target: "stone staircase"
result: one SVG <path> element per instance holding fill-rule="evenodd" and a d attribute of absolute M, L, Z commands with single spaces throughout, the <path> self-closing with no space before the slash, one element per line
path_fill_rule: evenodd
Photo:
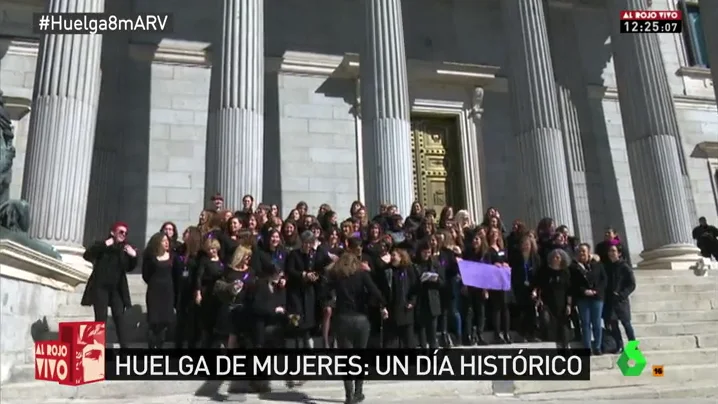
<path fill-rule="evenodd" d="M 632 298 L 633 323 L 642 350 L 648 361 L 648 369 L 640 377 L 624 377 L 616 367 L 617 355 L 606 355 L 592 358 L 591 381 L 557 382 L 552 381 L 478 382 L 368 382 L 366 391 L 373 396 L 382 396 L 388 399 L 400 396 L 405 398 L 418 397 L 455 398 L 497 395 L 512 395 L 523 400 L 576 399 L 587 397 L 594 399 L 625 398 L 718 398 L 718 310 L 718 273 L 713 272 L 707 277 L 697 278 L 690 272 L 636 270 L 637 289 Z M 185 395 L 194 396 L 225 389 L 227 383 L 194 381 L 174 382 L 113 382 L 97 383 L 79 387 L 70 387 L 33 380 L 32 352 L 28 352 L 27 364 L 13 369 L 10 381 L 1 386 L 2 403 L 8 403 L 57 399 L 113 399 Z M 145 340 L 146 326 L 143 313 L 145 286 L 140 276 L 132 274 L 129 279 L 134 307 L 128 314 L 128 330 L 130 339 L 138 345 Z M 55 338 L 58 323 L 64 321 L 92 320 L 92 309 L 79 306 L 83 286 L 58 307 L 54 316 L 47 321 L 47 338 Z M 341 383 L 307 382 L 300 390 L 311 397 L 343 397 Z M 650 365 L 664 365 L 665 377 L 651 377 Z M 114 325 L 108 321 L 108 343 L 114 342 Z M 551 347 L 547 343 L 531 346 Z"/>

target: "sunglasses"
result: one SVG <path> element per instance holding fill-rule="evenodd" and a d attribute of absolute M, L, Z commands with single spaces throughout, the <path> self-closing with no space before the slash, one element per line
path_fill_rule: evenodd
<path fill-rule="evenodd" d="M 118 233 L 116 234 L 121 235 L 127 235 L 127 231 L 123 230 L 120 230 L 116 232 Z"/>

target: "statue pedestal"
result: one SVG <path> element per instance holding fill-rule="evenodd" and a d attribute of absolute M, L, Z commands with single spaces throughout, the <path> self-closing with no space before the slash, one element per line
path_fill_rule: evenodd
<path fill-rule="evenodd" d="M 84 260 L 83 255 L 85 251 L 84 247 L 80 246 L 54 246 L 55 250 L 61 255 L 62 261 L 89 277 L 92 271 L 92 264 Z"/>
<path fill-rule="evenodd" d="M 41 253 L 20 243 L 6 239 L 0 239 L 0 283 L 2 291 L 2 321 L 3 325 L 0 329 L 0 337 L 3 341 L 0 357 L 0 382 L 5 383 L 12 375 L 11 369 L 18 365 L 33 363 L 33 349 L 35 340 L 46 336 L 48 329 L 48 318 L 55 318 L 59 306 L 70 303 L 70 298 L 77 286 L 87 281 L 87 275 L 64 262 Z"/>
<path fill-rule="evenodd" d="M 637 264 L 637 269 L 656 270 L 689 270 L 701 258 L 699 254 L 700 250 L 693 245 L 677 244 L 670 244 L 654 250 L 641 252 L 640 256 L 643 260 Z"/>

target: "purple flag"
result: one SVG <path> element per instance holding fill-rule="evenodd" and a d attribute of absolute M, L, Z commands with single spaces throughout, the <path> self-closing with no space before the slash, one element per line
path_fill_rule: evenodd
<path fill-rule="evenodd" d="M 510 268 L 498 267 L 494 265 L 464 260 L 458 262 L 461 278 L 464 285 L 483 289 L 505 291 L 511 291 L 511 272 Z"/>

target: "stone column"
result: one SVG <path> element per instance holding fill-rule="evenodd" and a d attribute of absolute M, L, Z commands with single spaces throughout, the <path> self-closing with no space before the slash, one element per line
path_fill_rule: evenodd
<path fill-rule="evenodd" d="M 577 32 L 574 26 L 573 8 L 563 9 L 556 8 L 551 10 L 547 18 L 557 85 L 557 97 L 562 127 L 572 206 L 572 211 L 575 228 L 575 236 L 582 241 L 593 245 L 593 226 L 589 203 L 588 186 L 586 172 L 586 164 L 584 159 L 583 132 L 587 128 L 582 128 L 580 113 L 587 106 L 581 105 L 587 98 L 587 94 L 585 82 L 582 71 L 575 68 L 581 65 Z"/>
<path fill-rule="evenodd" d="M 213 47 L 212 83 L 210 93 L 210 108 L 208 122 L 205 175 L 205 199 L 218 192 L 224 196 L 226 206 L 232 209 L 240 209 L 243 195 L 250 194 L 259 202 L 263 198 L 264 96 L 264 0 L 222 0 L 221 37 Z"/>
<path fill-rule="evenodd" d="M 714 89 L 716 96 L 716 100 L 718 103 L 718 24 L 714 23 L 718 20 L 718 1 L 703 0 L 699 4 L 703 30 L 708 51 L 708 56 L 710 63 Z"/>
<path fill-rule="evenodd" d="M 401 0 L 365 0 L 365 37 L 360 55 L 360 77 L 362 109 L 366 200 L 370 215 L 377 214 L 381 203 L 395 203 L 403 215 L 407 215 L 414 198 L 410 124 L 410 106 L 402 16 L 401 11 Z"/>
<path fill-rule="evenodd" d="M 608 5 L 609 19 L 611 26 L 611 39 L 618 93 L 630 167 L 644 247 L 643 261 L 637 266 L 650 269 L 686 269 L 698 259 L 697 250 L 692 244 L 691 228 L 693 224 L 691 218 L 688 193 L 681 174 L 686 171 L 685 160 L 681 158 L 680 135 L 672 96 L 659 45 L 658 35 L 652 34 L 628 35 L 619 33 L 619 14 L 621 10 L 648 9 L 647 0 L 609 0 Z"/>
<path fill-rule="evenodd" d="M 38 53 L 22 192 L 22 198 L 30 203 L 31 226 L 28 235 L 55 245 L 61 254 L 74 264 L 85 265 L 81 257 L 90 179 L 92 154 L 95 135 L 97 108 L 101 77 L 100 67 L 102 35 L 50 35 L 41 36 Z M 47 12 L 99 13 L 104 11 L 104 0 L 48 0 Z"/>
<path fill-rule="evenodd" d="M 517 137 L 521 195 L 527 211 L 523 218 L 529 226 L 535 226 L 542 217 L 552 217 L 556 222 L 567 226 L 574 231 L 569 184 L 561 122 L 557 101 L 556 88 L 542 0 L 501 0 L 503 22 L 507 38 L 509 61 L 509 83 L 514 131 Z"/>

